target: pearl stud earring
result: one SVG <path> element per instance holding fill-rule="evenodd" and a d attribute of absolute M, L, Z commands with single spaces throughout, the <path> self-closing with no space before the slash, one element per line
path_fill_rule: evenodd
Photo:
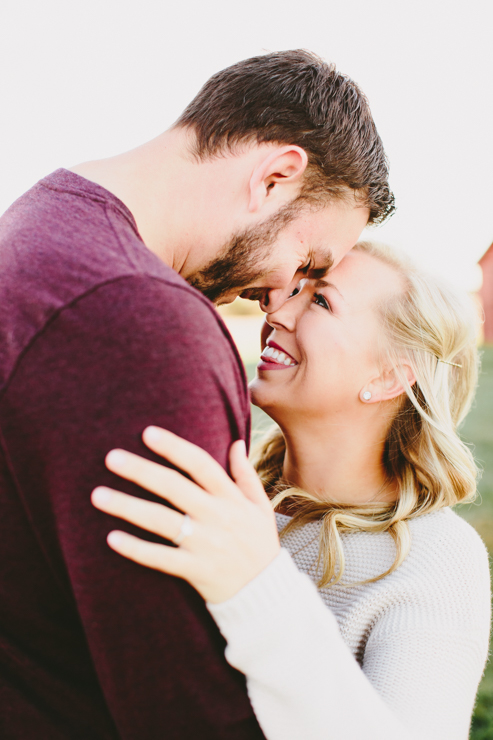
<path fill-rule="evenodd" d="M 371 399 L 372 395 L 371 392 L 367 391 L 362 394 L 363 399 L 367 401 Z"/>

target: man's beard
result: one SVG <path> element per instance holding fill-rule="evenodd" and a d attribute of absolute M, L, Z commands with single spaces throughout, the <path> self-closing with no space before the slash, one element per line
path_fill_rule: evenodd
<path fill-rule="evenodd" d="M 298 198 L 283 207 L 266 221 L 241 233 L 234 235 L 230 242 L 219 252 L 220 256 L 214 259 L 204 268 L 190 275 L 186 280 L 215 303 L 221 303 L 221 298 L 235 292 L 239 293 L 248 286 L 253 287 L 264 275 L 268 268 L 268 260 L 269 248 L 273 246 L 282 230 L 298 216 L 303 206 L 302 199 Z M 261 300 L 265 295 L 267 288 L 259 287 L 248 294 L 249 300 Z"/>

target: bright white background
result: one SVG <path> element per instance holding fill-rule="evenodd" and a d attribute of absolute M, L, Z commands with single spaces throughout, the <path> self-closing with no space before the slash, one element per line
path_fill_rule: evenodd
<path fill-rule="evenodd" d="M 169 127 L 210 74 L 236 61 L 266 51 L 300 47 L 309 48 L 329 60 L 356 80 L 367 95 L 391 163 L 391 182 L 397 198 L 398 211 L 389 224 L 373 232 L 372 236 L 403 248 L 424 265 L 470 290 L 477 282 L 476 261 L 493 240 L 493 4 L 491 0 L 253 0 L 186 0 L 178 2 L 147 0 L 0 0 L 0 212 L 40 177 L 56 168 L 130 149 Z"/>

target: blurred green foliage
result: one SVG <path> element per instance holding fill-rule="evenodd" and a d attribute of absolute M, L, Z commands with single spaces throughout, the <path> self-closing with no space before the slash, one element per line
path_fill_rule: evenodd
<path fill-rule="evenodd" d="M 461 431 L 464 440 L 473 445 L 475 457 L 482 470 L 482 475 L 478 485 L 479 495 L 477 501 L 472 504 L 455 509 L 475 527 L 482 537 L 490 553 L 490 558 L 493 557 L 493 346 L 484 348 L 482 358 L 482 368 L 476 401 Z M 479 689 L 470 738 L 474 740 L 493 740 L 493 663 L 490 659 Z"/>
<path fill-rule="evenodd" d="M 457 507 L 456 511 L 474 526 L 480 534 L 488 548 L 491 557 L 493 557 L 493 347 L 486 347 L 482 354 L 482 368 L 477 396 L 474 405 L 461 430 L 461 435 L 465 442 L 472 445 L 475 456 L 482 470 L 482 474 L 479 484 L 479 494 L 477 500 L 472 504 Z M 470 740 L 493 740 L 493 661 L 489 662 L 480 685 L 471 730 Z M 273 422 L 258 408 L 252 407 L 253 444 Z M 255 376 L 255 365 L 246 365 L 249 379 Z"/>

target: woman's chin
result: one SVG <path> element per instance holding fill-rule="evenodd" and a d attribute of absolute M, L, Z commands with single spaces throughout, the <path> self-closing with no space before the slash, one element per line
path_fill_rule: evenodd
<path fill-rule="evenodd" d="M 280 410 L 280 405 L 276 402 L 271 393 L 269 393 L 267 388 L 262 387 L 262 383 L 258 383 L 258 377 L 250 382 L 249 387 L 249 392 L 251 404 L 259 408 L 267 415 L 273 419 L 277 424 L 277 417 Z"/>
<path fill-rule="evenodd" d="M 248 387 L 250 400 L 251 404 L 260 408 L 263 410 L 263 406 L 260 396 L 261 394 L 257 393 L 255 387 L 255 379 L 249 383 Z"/>
<path fill-rule="evenodd" d="M 256 377 L 248 384 L 250 399 L 251 403 L 261 409 L 268 413 L 267 409 L 269 399 L 268 398 L 269 394 L 267 388 L 263 387 L 264 385 L 258 377 Z"/>

